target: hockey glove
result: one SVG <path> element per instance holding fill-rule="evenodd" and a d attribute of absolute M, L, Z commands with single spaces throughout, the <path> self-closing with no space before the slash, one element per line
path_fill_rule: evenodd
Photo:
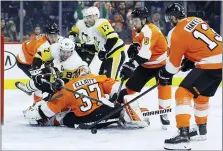
<path fill-rule="evenodd" d="M 98 57 L 101 61 L 104 61 L 106 58 L 106 52 L 101 50 L 100 52 L 99 50 Z"/>
<path fill-rule="evenodd" d="M 181 70 L 182 72 L 186 72 L 194 68 L 195 68 L 195 63 L 190 60 L 189 59 L 185 57 L 182 61 L 181 66 L 182 66 Z"/>
<path fill-rule="evenodd" d="M 52 91 L 57 92 L 55 91 L 60 91 L 64 86 L 64 81 L 61 79 L 56 79 L 55 82 L 52 83 L 51 87 Z"/>
<path fill-rule="evenodd" d="M 141 46 L 137 43 L 134 43 L 130 44 L 130 45 L 127 51 L 127 53 L 129 58 L 133 58 L 138 54 L 140 47 Z"/>
<path fill-rule="evenodd" d="M 173 74 L 172 74 L 167 71 L 166 71 L 165 67 L 161 69 L 158 74 L 158 79 L 159 83 L 161 86 L 172 85 L 172 80 Z"/>
<path fill-rule="evenodd" d="M 127 62 L 123 64 L 122 67 L 120 74 L 120 75 L 123 79 L 124 80 L 128 79 L 132 74 L 135 69 L 135 65 L 134 64 L 130 62 Z"/>
<path fill-rule="evenodd" d="M 28 71 L 30 72 L 31 76 L 31 77 L 33 80 L 35 76 L 43 74 L 42 73 L 42 72 L 41 68 L 39 68 L 36 66 L 32 66 Z"/>
<path fill-rule="evenodd" d="M 45 75 L 40 74 L 33 76 L 32 77 L 32 78 L 35 84 L 36 86 L 36 84 L 39 85 L 43 84 L 42 79 L 46 77 L 43 76 Z"/>

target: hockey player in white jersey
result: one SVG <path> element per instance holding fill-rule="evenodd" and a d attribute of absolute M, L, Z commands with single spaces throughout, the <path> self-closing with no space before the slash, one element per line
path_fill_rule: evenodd
<path fill-rule="evenodd" d="M 110 77 L 116 79 L 118 76 L 118 72 L 120 69 L 125 59 L 125 55 L 124 51 L 126 48 L 124 42 L 120 39 L 118 35 L 114 30 L 108 20 L 100 18 L 100 13 L 97 7 L 89 7 L 83 11 L 84 19 L 77 22 L 76 26 L 73 27 L 71 31 L 74 34 L 79 34 L 79 38 L 82 39 L 83 43 L 82 46 L 87 49 L 93 52 L 98 52 L 98 57 L 102 62 L 100 69 L 99 74 L 104 74 L 108 77 Z"/>
<path fill-rule="evenodd" d="M 69 38 L 73 41 L 75 41 L 77 49 L 77 52 L 82 59 L 88 63 L 88 65 L 90 65 L 92 61 L 95 56 L 96 51 L 97 53 L 97 48 L 95 46 L 93 37 L 91 33 L 92 29 L 92 27 L 88 28 L 84 21 L 85 20 L 78 20 L 78 22 L 72 27 L 70 32 L 69 34 Z"/>
<path fill-rule="evenodd" d="M 59 35 L 59 29 L 57 24 L 53 23 L 54 24 L 47 24 L 45 27 L 45 35 L 41 35 L 36 37 L 35 39 L 31 40 L 24 41 L 18 51 L 18 53 L 16 57 L 18 69 L 19 67 L 27 76 L 31 78 L 31 75 L 29 71 L 33 62 L 33 59 L 36 53 L 43 49 L 44 49 L 48 48 L 51 44 L 60 42 L 63 38 L 63 37 Z M 34 102 L 40 101 L 42 98 L 42 92 L 40 91 L 35 91 L 34 94 Z M 19 82 L 16 82 L 16 86 L 18 83 Z"/>
<path fill-rule="evenodd" d="M 45 76 L 50 76 L 49 78 L 50 82 L 54 82 L 54 77 L 58 78 L 57 77 L 62 79 L 64 81 L 60 81 L 61 85 L 76 77 L 76 71 L 78 67 L 87 65 L 87 63 L 83 61 L 82 60 L 76 52 L 75 49 L 75 45 L 70 39 L 66 38 L 65 38 L 60 42 L 62 43 L 56 43 L 52 45 L 48 48 L 37 53 L 35 57 L 32 65 L 32 69 L 30 72 L 33 78 L 26 84 L 25 85 L 21 83 L 17 83 L 17 87 L 27 93 L 31 93 L 39 89 L 43 91 L 44 92 L 48 92 L 48 93 L 52 92 L 51 90 L 47 89 L 45 89 L 45 84 L 47 83 L 44 83 L 40 80 Z M 52 72 L 48 74 L 44 74 L 42 68 L 41 70 L 41 65 L 45 62 L 49 61 L 53 61 L 60 69 L 60 74 L 55 70 L 56 68 L 50 67 L 50 72 Z"/>

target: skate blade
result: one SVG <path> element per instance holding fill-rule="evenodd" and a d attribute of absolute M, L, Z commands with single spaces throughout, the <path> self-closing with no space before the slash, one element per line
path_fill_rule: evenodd
<path fill-rule="evenodd" d="M 207 135 L 197 135 L 192 137 L 189 139 L 192 141 L 203 141 L 207 140 Z"/>
<path fill-rule="evenodd" d="M 168 130 L 170 126 L 171 125 L 162 125 L 162 129 L 164 130 Z"/>
<path fill-rule="evenodd" d="M 177 144 L 165 144 L 164 149 L 167 150 L 180 150 L 178 151 L 183 150 L 191 150 L 190 144 L 188 143 L 181 143 Z"/>
<path fill-rule="evenodd" d="M 25 93 L 30 96 L 32 95 L 32 92 L 28 92 L 24 90 L 24 89 L 19 86 L 19 84 L 22 84 L 17 82 L 15 84 L 16 88 L 17 88 Z"/>

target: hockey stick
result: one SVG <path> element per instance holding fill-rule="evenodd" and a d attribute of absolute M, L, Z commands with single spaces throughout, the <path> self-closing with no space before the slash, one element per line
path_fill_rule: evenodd
<path fill-rule="evenodd" d="M 172 112 L 172 108 L 168 108 L 166 109 L 162 109 L 158 110 L 148 111 L 142 112 L 143 116 L 143 117 L 147 117 L 151 116 L 160 115 L 167 114 Z M 118 122 L 119 120 L 119 118 L 114 118 L 116 119 L 109 119 L 109 121 L 105 120 L 104 120 L 97 124 L 94 128 L 99 129 L 107 127 L 107 126 Z M 88 123 L 84 123 L 85 125 L 89 125 L 94 123 L 95 122 L 92 122 Z M 77 128 L 84 129 L 88 129 L 85 127 L 80 126 Z"/>
<path fill-rule="evenodd" d="M 147 93 L 149 92 L 158 86 L 158 84 L 157 84 L 153 86 L 136 97 L 127 103 L 120 107 L 116 109 L 110 113 L 106 115 L 100 119 L 95 122 L 93 123 L 95 124 L 90 125 L 86 125 L 83 123 L 82 123 L 78 126 L 83 129 L 90 129 L 94 128 L 97 124 L 104 120 L 108 119 L 115 114 L 120 111 L 125 107 L 131 103 L 135 101 L 146 94 Z"/>
<path fill-rule="evenodd" d="M 172 112 L 172 108 L 167 108 L 165 109 L 161 109 L 157 110 L 149 111 L 142 112 L 144 118 L 145 117 L 156 115 L 161 115 L 166 114 Z"/>
<path fill-rule="evenodd" d="M 63 96 L 63 94 L 59 94 L 49 99 L 47 102 L 49 102 L 55 99 L 57 99 Z"/>

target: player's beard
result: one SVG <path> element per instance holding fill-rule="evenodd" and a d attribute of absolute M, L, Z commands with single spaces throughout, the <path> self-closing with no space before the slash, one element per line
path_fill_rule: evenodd
<path fill-rule="evenodd" d="M 171 26 L 175 27 L 177 24 L 178 23 L 171 22 Z"/>

